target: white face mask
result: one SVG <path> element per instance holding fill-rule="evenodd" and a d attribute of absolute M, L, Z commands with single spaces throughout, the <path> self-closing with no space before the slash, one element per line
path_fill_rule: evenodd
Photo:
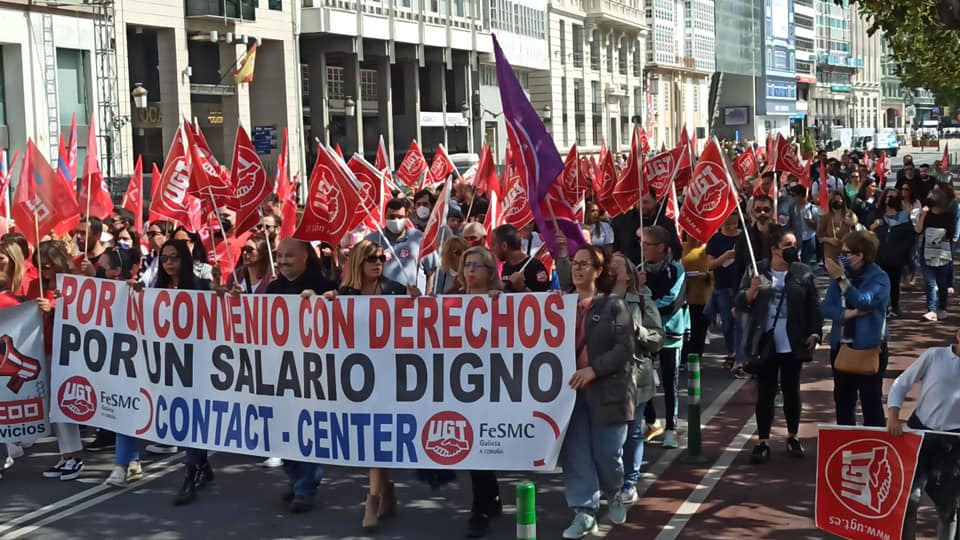
<path fill-rule="evenodd" d="M 423 220 L 428 219 L 431 211 L 430 207 L 421 206 L 416 209 L 416 214 L 419 219 Z"/>
<path fill-rule="evenodd" d="M 129 241 L 121 240 L 118 242 L 118 246 L 123 249 L 129 249 L 132 247 L 132 243 Z"/>
<path fill-rule="evenodd" d="M 405 228 L 406 223 L 406 219 L 399 218 L 401 219 L 388 219 L 386 222 L 386 226 L 389 231 L 394 234 L 400 234 Z"/>

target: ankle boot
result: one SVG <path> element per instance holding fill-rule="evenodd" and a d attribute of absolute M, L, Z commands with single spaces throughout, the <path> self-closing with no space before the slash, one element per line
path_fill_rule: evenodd
<path fill-rule="evenodd" d="M 200 469 L 195 465 L 187 465 L 186 472 L 183 482 L 174 500 L 173 504 L 178 506 L 187 504 L 193 501 L 196 496 L 197 486 L 200 479 Z"/>
<path fill-rule="evenodd" d="M 380 496 L 368 494 L 366 501 L 362 523 L 362 528 L 369 532 L 376 530 L 379 523 L 378 516 L 378 512 L 380 505 Z"/>
<path fill-rule="evenodd" d="M 396 513 L 397 504 L 397 500 L 395 496 L 394 486 L 394 482 L 388 482 L 381 492 L 380 497 L 380 501 L 378 513 L 378 518 L 383 519 L 391 517 Z"/>
<path fill-rule="evenodd" d="M 205 462 L 198 467 L 198 475 L 197 488 L 201 489 L 208 484 L 213 482 L 215 478 L 215 475 L 209 462 Z"/>

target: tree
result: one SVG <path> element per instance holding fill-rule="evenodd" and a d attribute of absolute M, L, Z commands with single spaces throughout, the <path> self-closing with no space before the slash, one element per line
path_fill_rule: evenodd
<path fill-rule="evenodd" d="M 901 81 L 907 88 L 925 88 L 935 93 L 940 100 L 947 102 L 960 102 L 960 42 L 960 0 L 856 0 L 862 16 L 866 16 L 873 23 L 868 33 L 883 32 Z M 845 0 L 835 0 L 839 5 Z"/>

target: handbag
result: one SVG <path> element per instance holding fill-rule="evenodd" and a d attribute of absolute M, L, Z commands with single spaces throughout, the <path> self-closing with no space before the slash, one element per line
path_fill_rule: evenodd
<path fill-rule="evenodd" d="M 774 333 L 779 319 L 786 294 L 786 287 L 785 287 L 777 306 L 772 326 L 770 330 L 766 330 L 760 337 L 754 354 L 750 356 L 744 366 L 744 371 L 751 374 L 755 374 L 764 366 L 775 351 L 775 340 Z"/>
<path fill-rule="evenodd" d="M 878 373 L 879 369 L 879 358 L 881 349 L 879 347 L 867 349 L 855 349 L 844 343 L 840 347 L 834 363 L 834 369 L 838 372 L 855 375 L 874 375 Z"/>

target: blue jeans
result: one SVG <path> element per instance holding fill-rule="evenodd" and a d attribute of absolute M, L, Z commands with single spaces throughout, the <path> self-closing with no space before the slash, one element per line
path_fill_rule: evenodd
<path fill-rule="evenodd" d="M 287 460 L 283 460 L 283 465 L 287 475 L 295 496 L 302 497 L 313 497 L 323 477 L 323 469 L 322 464 Z"/>
<path fill-rule="evenodd" d="M 714 289 L 706 309 L 705 314 L 711 323 L 718 314 L 720 316 L 724 339 L 725 349 L 728 354 L 734 354 L 736 349 L 736 343 L 735 339 L 736 325 L 731 309 L 733 308 L 735 292 L 733 289 Z"/>
<path fill-rule="evenodd" d="M 190 465 L 199 466 L 207 463 L 208 452 L 205 450 L 190 448 L 185 448 L 185 464 L 189 466 Z"/>
<path fill-rule="evenodd" d="M 599 508 L 601 491 L 609 496 L 619 493 L 624 481 L 624 471 L 622 459 L 622 450 L 627 435 L 628 423 L 605 425 L 599 425 L 594 421 L 591 410 L 581 392 L 578 393 L 574 409 L 569 422 L 560 457 L 563 470 L 566 502 L 572 510 L 593 515 Z"/>
<path fill-rule="evenodd" d="M 628 431 L 626 440 L 623 446 L 623 458 L 622 456 L 624 474 L 623 489 L 626 490 L 635 487 L 639 479 L 641 466 L 643 461 L 645 437 L 644 426 L 644 408 L 645 404 L 641 404 L 636 408 L 634 421 L 628 425 Z"/>
<path fill-rule="evenodd" d="M 923 274 L 925 282 L 927 301 L 927 307 L 928 311 L 946 310 L 948 302 L 947 289 L 953 285 L 949 281 L 951 264 L 935 267 L 923 265 Z"/>
<path fill-rule="evenodd" d="M 127 467 L 131 462 L 140 461 L 139 452 L 138 440 L 133 437 L 117 433 L 115 445 L 115 465 Z"/>

